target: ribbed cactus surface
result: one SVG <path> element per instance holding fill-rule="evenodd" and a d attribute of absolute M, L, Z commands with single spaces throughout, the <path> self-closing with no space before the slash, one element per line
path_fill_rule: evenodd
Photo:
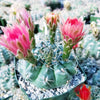
<path fill-rule="evenodd" d="M 2 46 L 0 46 L 0 90 L 4 92 L 5 92 L 4 94 L 4 97 L 1 96 L 1 99 L 6 99 L 8 100 L 10 96 L 11 98 L 12 94 L 10 93 L 10 94 L 6 94 L 6 97 L 5 94 L 6 93 L 8 93 L 10 91 L 11 92 L 14 88 L 14 87 L 18 87 L 18 86 L 15 75 L 15 68 L 14 70 L 15 66 L 13 60 L 13 55 L 9 52 L 11 51 L 9 51 Z M 2 94 L 0 95 L 3 95 L 3 94 Z"/>
<path fill-rule="evenodd" d="M 4 66 L 2 70 L 0 70 L 0 88 L 3 90 L 9 90 L 10 89 L 12 85 L 11 86 L 12 83 L 11 78 L 10 69 L 6 67 L 8 67 L 9 66 L 5 66 L 5 68 Z"/>
<path fill-rule="evenodd" d="M 86 52 L 88 52 L 89 55 L 97 59 L 99 59 L 100 57 L 100 40 L 96 40 L 96 38 L 92 35 L 94 34 L 90 34 L 86 35 L 81 43 Z"/>
<path fill-rule="evenodd" d="M 100 78 L 99 74 L 100 76 L 100 71 L 99 69 L 95 75 L 93 75 L 93 81 L 95 85 L 100 86 Z"/>
<path fill-rule="evenodd" d="M 13 56 L 9 51 L 2 46 L 0 46 L 0 66 L 7 65 L 5 64 L 10 64 L 11 60 L 12 60 Z"/>
<path fill-rule="evenodd" d="M 9 65 L 2 66 L 0 69 L 0 88 L 5 91 L 7 91 L 13 89 L 14 87 L 18 87 L 17 81 L 16 80 L 15 71 L 14 67 L 15 68 L 13 60 Z"/>
<path fill-rule="evenodd" d="M 55 44 L 51 45 L 49 42 L 43 43 L 45 42 L 41 42 L 40 47 L 35 48 L 32 52 L 33 52 L 35 57 L 37 60 L 37 64 L 38 65 L 34 66 L 30 63 L 24 60 L 19 60 L 18 63 L 18 70 L 22 75 L 25 79 L 30 81 L 36 86 L 40 88 L 42 88 L 49 89 L 59 87 L 65 84 L 71 79 L 74 74 L 76 74 L 76 65 L 77 67 L 75 60 L 76 59 L 65 61 L 63 61 L 62 56 L 63 49 L 62 44 Z"/>

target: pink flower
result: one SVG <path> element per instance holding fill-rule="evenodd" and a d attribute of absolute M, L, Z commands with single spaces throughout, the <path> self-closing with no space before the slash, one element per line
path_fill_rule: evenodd
<path fill-rule="evenodd" d="M 29 13 L 26 9 L 23 8 L 21 9 L 17 12 L 16 17 L 17 21 L 20 23 L 23 21 L 26 26 L 33 32 L 34 28 L 34 27 L 31 15 Z"/>
<path fill-rule="evenodd" d="M 49 27 L 49 28 L 53 28 L 55 24 L 55 27 L 57 27 L 57 23 L 59 19 L 59 18 L 58 14 L 56 14 L 52 12 L 53 13 L 48 13 L 45 17 L 46 22 Z"/>
<path fill-rule="evenodd" d="M 52 20 L 54 21 L 52 23 L 56 24 L 57 22 L 58 15 L 57 15 L 53 13 L 49 13 L 50 14 L 47 14 L 46 18 L 47 24 Z"/>
<path fill-rule="evenodd" d="M 27 52 L 30 48 L 31 42 L 29 39 L 29 35 L 27 27 L 22 23 L 20 25 L 16 24 L 12 25 L 14 26 L 7 27 L 3 27 L 2 29 L 4 33 L 4 35 L 1 35 L 0 40 L 0 44 L 8 49 L 16 56 L 19 56 L 17 55 L 18 53 L 19 50 L 23 57 L 26 57 L 27 56 Z"/>
<path fill-rule="evenodd" d="M 62 24 L 64 25 L 61 25 L 61 29 L 62 33 L 63 36 L 65 41 L 68 42 L 69 39 L 71 39 L 73 45 L 75 45 L 81 40 L 84 35 L 84 32 L 82 32 L 83 30 L 83 23 L 80 19 L 78 20 L 77 18 L 71 19 L 69 18 L 66 20 L 67 21 Z"/>
<path fill-rule="evenodd" d="M 72 47 L 74 48 L 72 49 L 75 49 L 79 46 L 78 43 Z"/>
<path fill-rule="evenodd" d="M 81 89 L 80 85 L 78 89 L 77 87 L 77 91 L 76 94 L 80 99 L 81 100 L 90 100 L 91 96 L 91 92 L 89 87 L 88 89 L 85 84 L 83 84 Z M 80 93 L 77 93 L 78 92 Z"/>

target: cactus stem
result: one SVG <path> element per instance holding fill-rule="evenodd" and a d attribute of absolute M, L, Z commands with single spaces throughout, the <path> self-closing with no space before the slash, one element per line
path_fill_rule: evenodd
<path fill-rule="evenodd" d="M 52 54 L 53 50 L 50 48 L 49 52 L 46 54 L 45 53 L 45 57 L 46 67 L 50 67 L 52 60 Z"/>
<path fill-rule="evenodd" d="M 29 31 L 29 37 L 31 41 L 32 39 L 31 47 L 34 48 L 35 48 L 35 41 L 34 32 L 30 30 Z"/>
<path fill-rule="evenodd" d="M 51 30 L 50 30 L 49 34 L 50 38 L 50 43 L 53 44 L 54 44 L 55 38 L 55 31 Z"/>
<path fill-rule="evenodd" d="M 37 61 L 34 57 L 30 50 L 28 50 L 28 54 L 24 59 L 33 64 L 33 66 L 35 66 L 37 62 Z"/>
<path fill-rule="evenodd" d="M 63 55 L 62 56 L 63 60 L 68 60 L 68 58 L 72 49 L 73 45 L 69 45 L 68 43 L 65 43 L 63 51 Z"/>

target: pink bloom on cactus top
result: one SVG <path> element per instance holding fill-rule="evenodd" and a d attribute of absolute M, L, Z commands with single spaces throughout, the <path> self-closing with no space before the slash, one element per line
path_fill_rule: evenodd
<path fill-rule="evenodd" d="M 31 15 L 29 13 L 26 9 L 23 8 L 21 9 L 17 12 L 16 17 L 17 21 L 20 23 L 23 21 L 26 26 L 32 31 L 34 30 L 34 27 Z"/>
<path fill-rule="evenodd" d="M 52 26 L 53 24 L 57 25 L 57 22 L 59 18 L 58 14 L 56 14 L 52 12 L 53 13 L 48 13 L 45 18 L 46 19 L 46 23 L 49 24 L 51 21 Z"/>
<path fill-rule="evenodd" d="M 62 35 L 63 35 L 65 41 L 67 42 L 69 38 L 70 39 L 71 39 L 73 44 L 77 44 L 82 38 L 84 36 L 84 32 L 82 32 L 83 30 L 83 23 L 80 19 L 78 20 L 77 18 L 71 19 L 69 18 L 65 21 L 67 22 L 64 22 L 61 26 Z"/>
<path fill-rule="evenodd" d="M 72 47 L 74 48 L 72 49 L 75 49 L 79 46 L 78 43 Z"/>
<path fill-rule="evenodd" d="M 30 49 L 31 41 L 29 39 L 29 35 L 27 27 L 22 23 L 20 25 L 16 24 L 12 25 L 14 26 L 7 27 L 3 27 L 2 29 L 4 33 L 5 34 L 1 36 L 0 39 L 0 43 L 1 45 L 6 47 L 8 49 L 16 56 L 17 56 L 17 52 L 20 51 L 23 55 L 25 58 L 27 55 L 27 50 Z"/>

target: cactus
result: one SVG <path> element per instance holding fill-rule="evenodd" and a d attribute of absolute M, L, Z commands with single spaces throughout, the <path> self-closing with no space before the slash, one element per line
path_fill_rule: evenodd
<path fill-rule="evenodd" d="M 40 88 L 51 89 L 63 86 L 64 85 L 69 82 L 76 73 L 77 71 L 77 67 L 76 60 L 74 59 L 70 60 L 69 57 L 71 53 L 73 46 L 77 44 L 82 38 L 84 36 L 83 27 L 83 22 L 80 20 L 79 20 L 76 18 L 73 19 L 69 18 L 61 25 L 61 29 L 64 40 L 62 41 L 56 42 L 55 39 L 55 35 L 57 27 L 57 24 L 59 20 L 59 18 L 58 14 L 51 13 L 49 17 L 49 15 L 46 16 L 46 22 L 50 33 L 49 34 L 49 38 L 47 38 L 44 33 L 44 37 L 43 35 L 41 42 L 39 40 L 36 45 L 35 41 L 35 37 L 33 33 L 34 29 L 34 26 L 32 22 L 32 19 L 28 12 L 24 9 L 21 10 L 21 12 L 18 13 L 18 17 L 16 17 L 18 22 L 9 27 L 3 28 L 4 33 L 5 34 L 0 37 L 0 44 L 4 46 L 10 50 L 18 59 L 20 59 L 17 64 L 18 69 L 19 73 L 23 76 L 23 78 L 29 81 L 37 87 Z M 63 58 L 63 55 L 66 55 L 68 56 Z M 67 45 L 63 45 L 64 41 Z M 40 34 L 38 38 L 42 36 Z M 69 27 L 67 30 L 66 27 Z M 39 43 L 39 41 L 40 42 L 40 46 Z M 24 20 L 24 24 L 23 22 Z"/>
<path fill-rule="evenodd" d="M 100 86 L 100 75 L 99 77 L 100 73 L 100 70 L 98 70 L 96 74 L 93 75 L 93 81 L 95 85 Z"/>
<path fill-rule="evenodd" d="M 53 88 L 59 87 L 63 85 L 72 78 L 72 76 L 76 74 L 76 64 L 75 60 L 71 61 L 72 60 L 64 61 L 63 62 L 62 56 L 63 48 L 62 50 L 62 45 L 60 44 L 55 45 L 51 45 L 49 42 L 45 43 L 42 42 L 40 46 L 41 47 L 38 47 L 31 52 L 34 52 L 35 58 L 37 58 L 37 64 L 38 65 L 34 66 L 30 63 L 24 60 L 19 60 L 18 63 L 18 70 L 24 78 L 32 83 L 36 86 L 40 88 L 50 89 Z"/>
<path fill-rule="evenodd" d="M 91 94 L 92 100 L 100 100 L 100 87 L 93 85 L 92 84 L 91 90 Z"/>
<path fill-rule="evenodd" d="M 6 90 L 6 91 L 10 90 L 12 82 L 11 80 L 10 69 L 9 68 L 5 68 L 7 67 L 9 66 L 4 67 L 2 68 L 4 69 L 0 70 L 0 87 L 2 90 Z"/>
<path fill-rule="evenodd" d="M 10 64 L 11 61 L 13 57 L 11 53 L 6 49 L 4 47 L 0 46 L 0 66 L 7 65 L 5 64 Z"/>
<path fill-rule="evenodd" d="M 13 62 L 12 62 L 8 65 L 2 66 L 0 70 L 0 88 L 5 91 L 7 91 L 13 89 L 14 87 L 18 87 L 18 85 L 16 80 L 15 71 L 14 67 L 15 67 Z"/>
<path fill-rule="evenodd" d="M 100 59 L 100 39 L 98 40 L 96 40 L 94 36 L 92 35 L 94 34 L 88 34 L 88 36 L 87 34 L 85 38 L 84 36 L 84 39 L 80 42 L 82 43 L 80 43 L 85 50 L 86 55 L 87 54 L 89 54 L 89 56 L 94 57 L 96 59 Z M 89 53 L 87 53 L 87 52 L 88 52 Z"/>
<path fill-rule="evenodd" d="M 96 63 L 96 60 L 94 59 L 88 58 L 84 60 L 82 60 L 82 63 L 81 61 L 80 66 L 85 73 L 86 73 L 87 77 L 87 79 L 85 83 L 90 84 L 88 85 L 93 85 L 94 84 L 93 80 L 93 76 L 94 76 L 98 69 L 98 67 Z"/>

